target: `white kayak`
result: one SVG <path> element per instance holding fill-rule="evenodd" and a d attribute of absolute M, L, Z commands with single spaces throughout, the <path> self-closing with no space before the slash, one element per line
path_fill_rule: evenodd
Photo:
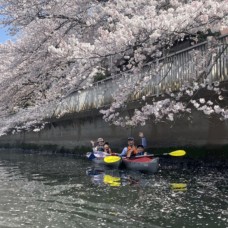
<path fill-rule="evenodd" d="M 97 164 L 105 164 L 104 159 L 105 157 L 109 155 L 108 153 L 100 151 L 96 151 L 94 152 L 87 152 L 86 157 L 93 162 Z"/>

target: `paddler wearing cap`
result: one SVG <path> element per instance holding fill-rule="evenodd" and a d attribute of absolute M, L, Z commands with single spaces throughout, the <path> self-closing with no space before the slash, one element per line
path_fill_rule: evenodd
<path fill-rule="evenodd" d="M 128 137 L 128 146 L 123 149 L 121 154 L 119 155 L 122 157 L 127 156 L 125 157 L 129 157 L 137 155 L 143 155 L 144 153 L 144 149 L 147 145 L 146 138 L 144 136 L 143 132 L 139 132 L 139 136 L 141 139 L 141 144 L 137 146 L 135 146 L 135 142 L 133 137 Z M 142 149 L 143 147 L 143 151 Z"/>
<path fill-rule="evenodd" d="M 97 140 L 97 144 L 95 147 L 95 142 L 93 141 L 91 141 L 93 151 L 95 152 L 96 151 L 104 151 L 104 146 L 105 142 L 103 138 L 98 138 Z"/>

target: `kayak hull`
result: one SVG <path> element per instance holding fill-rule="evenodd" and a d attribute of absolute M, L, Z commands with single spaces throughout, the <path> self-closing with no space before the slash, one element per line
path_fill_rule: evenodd
<path fill-rule="evenodd" d="M 86 157 L 94 163 L 97 164 L 101 165 L 105 165 L 104 158 L 106 155 L 106 153 L 102 152 L 87 152 Z"/>
<path fill-rule="evenodd" d="M 104 158 L 95 158 L 91 160 L 93 161 L 92 162 L 96 164 L 103 165 L 105 165 Z"/>
<path fill-rule="evenodd" d="M 129 158 L 123 158 L 122 160 L 126 168 L 132 170 L 144 172 L 150 173 L 154 173 L 158 171 L 159 165 L 159 158 L 156 157 L 156 158 L 144 156 L 144 157 L 133 158 L 127 159 Z"/>

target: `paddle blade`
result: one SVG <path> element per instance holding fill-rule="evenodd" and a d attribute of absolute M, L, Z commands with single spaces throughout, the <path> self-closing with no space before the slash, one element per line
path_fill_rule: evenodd
<path fill-rule="evenodd" d="M 187 184 L 185 183 L 171 183 L 170 186 L 172 190 L 177 191 L 186 191 L 187 189 Z"/>
<path fill-rule="evenodd" d="M 110 164 L 110 163 L 114 163 L 120 161 L 121 158 L 118 156 L 107 156 L 104 158 L 104 162 Z"/>
<path fill-rule="evenodd" d="M 170 184 L 171 188 L 178 189 L 182 189 L 187 187 L 187 184 L 185 183 L 172 183 Z"/>
<path fill-rule="evenodd" d="M 178 150 L 176 151 L 170 152 L 169 155 L 172 156 L 183 156 L 187 153 L 183 150 Z"/>
<path fill-rule="evenodd" d="M 110 175 L 105 175 L 103 180 L 105 184 L 107 184 L 113 187 L 117 187 L 121 185 L 120 178 L 121 177 L 114 177 Z"/>

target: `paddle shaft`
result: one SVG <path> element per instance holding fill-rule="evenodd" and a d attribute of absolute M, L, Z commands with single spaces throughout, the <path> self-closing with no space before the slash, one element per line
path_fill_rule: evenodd
<path fill-rule="evenodd" d="M 166 156 L 170 154 L 168 153 L 164 153 L 162 154 L 150 154 L 135 156 L 138 157 L 151 157 L 162 156 Z"/>
<path fill-rule="evenodd" d="M 145 155 L 135 156 L 136 158 L 141 157 L 152 157 L 165 156 L 169 155 L 170 156 L 177 156 L 175 157 L 182 156 L 183 156 L 187 153 L 183 150 L 176 150 L 178 151 L 173 151 L 169 153 L 157 154 L 149 154 Z"/>
<path fill-rule="evenodd" d="M 152 157 L 165 156 L 169 155 L 170 156 L 183 156 L 187 153 L 183 150 L 176 150 L 178 151 L 174 151 L 169 153 L 157 154 L 141 155 L 133 157 L 132 158 L 148 157 Z M 107 163 L 114 163 L 119 162 L 121 158 L 119 157 L 119 159 L 117 159 L 118 157 L 116 156 L 107 156 L 104 158 L 104 162 Z M 127 157 L 122 157 L 125 158 L 129 158 Z"/>

